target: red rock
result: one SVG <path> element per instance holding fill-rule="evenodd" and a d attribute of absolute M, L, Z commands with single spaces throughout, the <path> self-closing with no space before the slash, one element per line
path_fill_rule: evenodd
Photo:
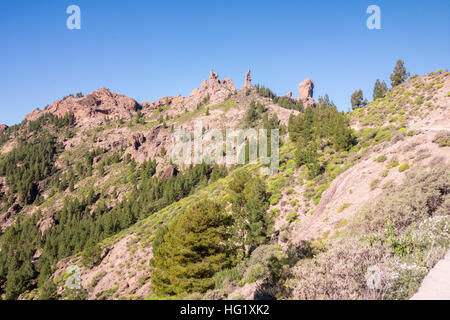
<path fill-rule="evenodd" d="M 44 114 L 51 113 L 56 116 L 62 117 L 68 113 L 73 113 L 76 121 L 81 119 L 111 116 L 129 119 L 133 117 L 133 113 L 137 111 L 140 106 L 134 99 L 118 94 L 112 92 L 104 88 L 100 89 L 80 98 L 73 97 L 71 96 L 65 99 L 59 101 L 55 101 L 52 105 L 42 110 L 35 110 L 24 118 L 28 121 L 34 121 Z"/>

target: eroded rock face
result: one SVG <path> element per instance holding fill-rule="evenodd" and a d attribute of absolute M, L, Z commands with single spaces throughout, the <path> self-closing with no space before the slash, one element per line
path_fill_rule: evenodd
<path fill-rule="evenodd" d="M 30 114 L 26 115 L 26 121 L 33 121 L 37 119 L 41 116 L 47 113 L 51 113 L 59 117 L 62 117 L 68 113 L 74 113 L 75 121 L 88 118 L 104 117 L 108 116 L 129 119 L 133 117 L 133 113 L 141 107 L 134 99 L 112 92 L 105 88 L 102 88 L 81 98 L 71 97 L 55 102 L 50 106 L 42 110 L 35 110 Z"/>
<path fill-rule="evenodd" d="M 252 79 L 251 76 L 251 72 L 252 71 L 248 70 L 245 76 L 245 80 L 244 84 L 242 88 L 244 89 L 248 89 L 253 87 L 251 83 Z"/>
<path fill-rule="evenodd" d="M 4 124 L 0 124 L 0 132 L 4 131 L 8 129 L 8 126 Z"/>
<path fill-rule="evenodd" d="M 144 143 L 145 143 L 146 139 L 144 135 L 142 133 L 138 133 L 132 136 L 131 135 L 130 142 L 131 144 L 134 149 L 134 150 L 138 150 L 140 146 Z"/>
<path fill-rule="evenodd" d="M 308 78 L 301 82 L 298 87 L 299 89 L 299 100 L 302 101 L 303 105 L 306 107 L 315 107 L 315 102 L 313 98 L 313 94 L 314 84 L 312 80 Z"/>

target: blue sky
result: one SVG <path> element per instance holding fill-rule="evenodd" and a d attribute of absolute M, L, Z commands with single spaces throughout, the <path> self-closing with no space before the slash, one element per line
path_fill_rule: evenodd
<path fill-rule="evenodd" d="M 221 78 L 230 77 L 240 89 L 247 69 L 251 69 L 254 82 L 263 84 L 281 95 L 293 90 L 296 97 L 298 83 L 309 76 L 315 83 L 315 97 L 328 93 L 341 110 L 349 110 L 351 93 L 360 87 L 371 100 L 374 81 L 379 78 L 387 82 L 397 59 L 403 59 L 410 74 L 423 74 L 440 69 L 448 69 L 450 57 L 450 1 L 378 0 L 290 1 L 242 0 L 210 1 L 88 0 L 20 0 L 8 1 L 2 0 L 0 8 L 0 122 L 10 125 L 21 122 L 26 114 L 37 108 L 42 108 L 67 94 L 79 92 L 88 93 L 102 87 L 130 96 L 139 101 L 152 101 L 167 95 L 188 95 L 214 69 Z M 73 3 L 81 7 L 82 30 L 67 30 L 66 25 L 66 8 Z M 381 8 L 382 30 L 368 30 L 366 8 L 374 3 Z"/>

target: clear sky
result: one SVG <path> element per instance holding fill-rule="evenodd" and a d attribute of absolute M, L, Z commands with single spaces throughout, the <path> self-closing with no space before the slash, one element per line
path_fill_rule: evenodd
<path fill-rule="evenodd" d="M 411 74 L 423 74 L 440 69 L 448 69 L 450 57 L 450 1 L 380 0 L 332 0 L 328 1 L 248 0 L 171 1 L 131 0 L 1 0 L 0 6 L 0 123 L 15 124 L 23 120 L 25 115 L 37 107 L 42 108 L 67 94 L 79 92 L 88 93 L 103 86 L 141 101 L 153 101 L 163 96 L 182 94 L 186 96 L 208 76 L 211 68 L 222 78 L 231 78 L 237 87 L 241 88 L 247 68 L 252 70 L 253 83 L 263 84 L 282 96 L 292 90 L 298 96 L 297 84 L 309 76 L 315 83 L 314 98 L 328 93 L 341 110 L 349 110 L 351 93 L 356 89 L 363 89 L 365 96 L 371 99 L 374 81 L 379 78 L 390 84 L 389 77 L 397 59 L 402 58 Z M 381 8 L 381 30 L 370 30 L 366 27 L 367 7 L 373 3 Z M 81 30 L 68 30 L 66 8 L 73 3 L 81 8 Z"/>

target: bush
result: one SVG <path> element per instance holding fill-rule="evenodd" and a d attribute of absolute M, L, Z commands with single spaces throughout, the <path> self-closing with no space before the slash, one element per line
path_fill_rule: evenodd
<path fill-rule="evenodd" d="M 387 167 L 385 168 L 389 169 L 393 168 L 399 165 L 399 162 L 397 160 L 393 160 L 385 166 Z"/>
<path fill-rule="evenodd" d="M 294 280 L 288 281 L 287 284 L 292 291 L 292 298 L 296 300 L 317 300 L 368 299 L 381 298 L 387 285 L 391 271 L 386 267 L 387 263 L 388 252 L 386 248 L 379 244 L 370 245 L 369 243 L 360 241 L 357 239 L 350 239 L 335 243 L 329 250 L 316 256 L 314 259 L 302 260 L 294 267 Z M 376 297 L 366 286 L 366 277 L 368 268 L 372 266 L 378 266 L 382 271 L 382 281 L 383 289 L 376 293 Z"/>
<path fill-rule="evenodd" d="M 230 236 L 227 228 L 231 221 L 220 205 L 208 200 L 204 200 L 195 204 L 176 217 L 165 236 L 163 241 L 154 253 L 154 269 L 151 276 L 153 292 L 160 297 L 188 294 L 196 292 L 203 293 L 214 288 L 215 283 L 214 276 L 218 271 L 231 267 L 234 259 L 232 251 L 226 244 Z"/>
<path fill-rule="evenodd" d="M 399 172 L 403 172 L 409 169 L 410 167 L 408 162 L 406 163 L 401 165 L 398 169 Z"/>
<path fill-rule="evenodd" d="M 378 186 L 378 185 L 380 182 L 380 180 L 378 179 L 376 179 L 372 181 L 370 185 L 370 189 L 373 190 L 375 190 Z"/>
<path fill-rule="evenodd" d="M 339 207 L 338 212 L 339 213 L 343 212 L 343 211 L 352 205 L 351 203 L 345 203 L 340 206 L 342 207 Z"/>
<path fill-rule="evenodd" d="M 380 156 L 376 158 L 376 162 L 381 162 L 379 163 L 384 162 L 387 160 L 387 157 L 384 155 L 380 155 Z"/>
<path fill-rule="evenodd" d="M 314 258 L 299 261 L 295 266 L 293 275 L 285 283 L 290 290 L 288 297 L 292 299 L 409 299 L 417 290 L 424 276 L 447 251 L 450 240 L 450 168 L 447 164 L 428 171 L 424 170 L 410 174 L 403 185 L 398 187 L 386 196 L 368 207 L 346 225 L 336 238 L 327 242 L 327 250 L 316 254 Z M 367 284 L 368 267 L 375 267 L 380 270 L 381 286 L 379 290 L 369 290 Z"/>
<path fill-rule="evenodd" d="M 86 245 L 85 248 L 82 253 L 82 262 L 85 267 L 90 268 L 91 268 L 98 264 L 101 260 L 101 255 L 102 251 L 99 245 L 93 242 L 93 240 L 89 240 Z"/>
<path fill-rule="evenodd" d="M 438 144 L 440 148 L 441 147 L 449 147 L 450 145 L 450 132 L 448 131 L 442 131 L 438 133 L 437 133 L 433 141 L 433 142 Z"/>

